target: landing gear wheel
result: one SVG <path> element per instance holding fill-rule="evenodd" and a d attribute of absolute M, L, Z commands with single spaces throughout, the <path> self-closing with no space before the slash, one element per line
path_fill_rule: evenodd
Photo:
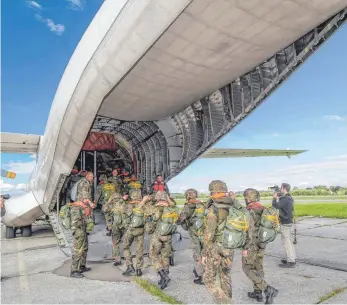
<path fill-rule="evenodd" d="M 28 237 L 32 236 L 32 226 L 30 225 L 28 226 L 26 226 L 22 228 L 22 236 L 24 237 Z"/>
<path fill-rule="evenodd" d="M 16 229 L 15 229 L 12 227 L 10 227 L 6 226 L 6 236 L 5 234 L 6 239 L 11 239 L 15 238 L 16 234 L 14 233 L 16 233 Z"/>

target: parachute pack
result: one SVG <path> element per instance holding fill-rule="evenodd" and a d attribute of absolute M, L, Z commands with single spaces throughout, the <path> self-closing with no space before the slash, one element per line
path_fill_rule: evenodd
<path fill-rule="evenodd" d="M 177 229 L 177 227 L 176 223 L 179 217 L 178 208 L 176 207 L 165 207 L 162 214 L 161 219 L 159 226 L 159 233 L 162 237 L 163 236 L 171 235 L 175 233 Z"/>
<path fill-rule="evenodd" d="M 142 209 L 137 207 L 132 209 L 132 217 L 130 225 L 133 228 L 140 228 L 144 227 L 145 223 L 144 217 L 144 213 Z"/>
<path fill-rule="evenodd" d="M 62 225 L 63 225 L 65 229 L 69 230 L 71 227 L 71 218 L 70 203 L 64 205 L 61 209 L 59 214 L 62 221 Z"/>
<path fill-rule="evenodd" d="M 76 201 L 77 199 L 77 190 L 78 186 L 81 182 L 83 180 L 82 178 L 76 182 L 73 186 L 71 190 L 71 194 L 70 195 L 71 200 Z"/>
<path fill-rule="evenodd" d="M 103 192 L 103 196 L 104 200 L 108 201 L 111 196 L 115 191 L 115 185 L 112 183 L 106 183 L 102 185 Z"/>
<path fill-rule="evenodd" d="M 203 204 L 200 204 L 199 207 L 196 208 L 192 216 L 192 220 L 193 230 L 197 233 L 201 232 L 202 228 L 203 230 L 205 215 L 205 208 Z"/>
<path fill-rule="evenodd" d="M 262 243 L 267 243 L 271 242 L 275 240 L 278 232 L 279 224 L 279 220 L 277 212 L 277 210 L 271 207 L 272 208 L 264 208 L 263 212 L 261 217 L 259 230 L 258 235 L 259 241 Z"/>
<path fill-rule="evenodd" d="M 221 243 L 224 248 L 229 249 L 234 249 L 243 248 L 246 242 L 248 228 L 248 224 L 245 212 L 243 208 L 236 208 L 230 205 L 212 203 L 216 208 L 228 210 L 228 214 L 225 220 L 221 222 L 218 226 L 218 231 L 217 240 Z"/>

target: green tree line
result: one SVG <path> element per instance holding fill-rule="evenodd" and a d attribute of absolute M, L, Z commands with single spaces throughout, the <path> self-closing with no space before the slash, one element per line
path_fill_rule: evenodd
<path fill-rule="evenodd" d="M 292 196 L 343 196 L 347 195 L 347 187 L 334 186 L 330 186 L 318 185 L 320 186 L 308 187 L 304 189 L 299 189 L 298 187 L 294 187 L 290 192 Z M 272 191 L 260 191 L 261 197 L 270 197 L 274 196 Z M 174 193 L 172 194 L 173 198 L 182 199 L 184 199 L 184 193 Z M 199 198 L 205 198 L 209 197 L 209 194 L 199 193 Z M 236 192 L 236 197 L 242 196 L 242 192 Z"/>

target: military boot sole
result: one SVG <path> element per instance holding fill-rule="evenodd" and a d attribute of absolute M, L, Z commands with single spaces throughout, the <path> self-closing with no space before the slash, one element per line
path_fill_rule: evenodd
<path fill-rule="evenodd" d="M 167 279 L 163 279 L 163 281 L 160 288 L 161 288 L 161 290 L 165 289 L 168 285 L 171 279 L 169 278 L 165 278 Z"/>
<path fill-rule="evenodd" d="M 266 300 L 265 304 L 273 304 L 273 298 L 275 298 L 278 294 L 278 290 L 274 288 L 273 289 L 271 293 L 269 293 L 271 294 L 266 296 Z"/>
<path fill-rule="evenodd" d="M 248 292 L 248 297 L 252 299 L 254 299 L 259 302 L 263 302 L 264 300 L 262 294 L 261 295 L 257 294 L 257 295 L 253 293 L 255 292 Z"/>
<path fill-rule="evenodd" d="M 70 274 L 70 277 L 75 278 L 84 278 L 84 275 L 80 273 L 74 272 Z"/>

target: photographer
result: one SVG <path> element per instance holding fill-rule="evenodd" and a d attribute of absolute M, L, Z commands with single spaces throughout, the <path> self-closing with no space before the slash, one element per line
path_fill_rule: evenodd
<path fill-rule="evenodd" d="M 281 228 L 281 237 L 284 248 L 286 253 L 287 259 L 280 262 L 279 267 L 286 268 L 291 268 L 295 267 L 296 261 L 296 255 L 294 246 L 291 239 L 291 228 L 293 223 L 294 209 L 294 201 L 289 193 L 290 189 L 290 185 L 286 183 L 282 183 L 280 191 L 280 194 L 274 193 L 273 197 L 272 206 L 279 210 L 279 217 Z"/>

